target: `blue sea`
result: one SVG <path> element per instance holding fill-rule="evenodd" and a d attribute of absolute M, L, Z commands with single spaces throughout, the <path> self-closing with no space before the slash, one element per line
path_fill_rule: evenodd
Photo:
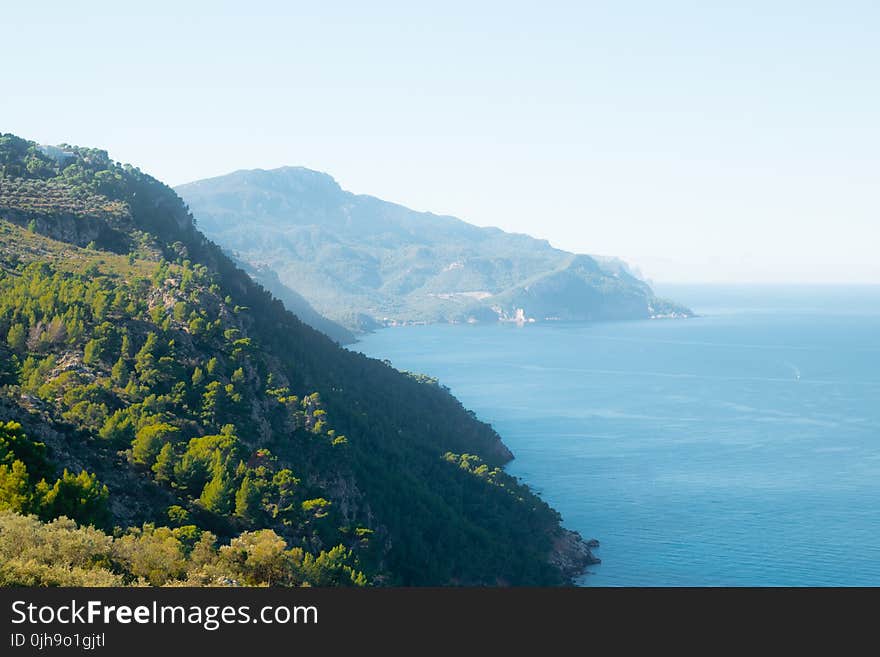
<path fill-rule="evenodd" d="M 398 368 L 437 376 L 466 406 L 493 425 L 517 457 L 506 467 L 562 513 L 565 525 L 601 542 L 602 565 L 593 566 L 579 583 L 586 586 L 778 586 L 880 585 L 880 287 L 766 287 L 674 286 L 658 291 L 693 308 L 700 316 L 692 319 L 593 323 L 543 323 L 527 325 L 440 325 L 385 329 L 365 337 L 355 348 L 373 357 L 388 359 Z"/>

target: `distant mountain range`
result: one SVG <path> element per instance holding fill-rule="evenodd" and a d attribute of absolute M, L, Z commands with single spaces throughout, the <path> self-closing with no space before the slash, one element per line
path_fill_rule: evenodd
<path fill-rule="evenodd" d="M 300 295 L 319 313 L 355 332 L 400 323 L 575 320 L 582 321 L 691 316 L 690 309 L 656 296 L 648 284 L 636 277 L 621 261 L 562 251 L 530 236 L 474 226 L 454 217 L 420 212 L 370 196 L 345 192 L 330 175 L 299 167 L 286 167 L 273 170 L 244 170 L 179 186 L 175 190 L 187 202 L 201 230 L 241 261 L 271 277 L 274 271 L 280 284 Z"/>

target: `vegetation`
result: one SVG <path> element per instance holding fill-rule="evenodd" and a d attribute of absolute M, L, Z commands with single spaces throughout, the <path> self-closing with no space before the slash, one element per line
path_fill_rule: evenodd
<path fill-rule="evenodd" d="M 352 569 L 352 552 L 340 546 L 315 557 L 299 548 L 289 548 L 284 540 L 271 529 L 244 532 L 225 545 L 219 545 L 215 535 L 194 525 L 171 527 L 148 524 L 113 535 L 90 526 L 80 526 L 63 516 L 44 524 L 36 517 L 0 511 L 0 586 L 331 586 L 366 586 L 364 574 Z"/>
<path fill-rule="evenodd" d="M 61 477 L 49 484 L 43 475 L 53 469 L 45 457 L 46 448 L 43 443 L 32 441 L 22 433 L 20 423 L 8 422 L 0 425 L 0 509 L 20 513 L 33 513 L 44 518 L 53 518 L 65 514 L 85 524 L 105 526 L 108 519 L 107 501 L 108 489 L 97 481 L 95 476 L 83 470 L 79 475 L 73 475 L 65 469 Z"/>
<path fill-rule="evenodd" d="M 105 196 L 93 193 L 88 186 L 74 185 L 63 180 L 49 180 L 14 178 L 5 178 L 3 186 L 0 190 L 0 203 L 5 208 L 32 213 L 50 212 L 55 213 L 66 213 L 76 216 L 90 216 L 115 217 L 125 213 L 125 205 L 117 201 L 112 201 Z"/>
<path fill-rule="evenodd" d="M 248 585 L 439 584 L 559 584 L 567 579 L 548 559 L 560 526 L 558 514 L 499 467 L 511 456 L 490 427 L 476 420 L 441 385 L 345 350 L 292 315 L 197 231 L 186 207 L 170 189 L 133 167 L 114 164 L 103 151 L 64 146 L 65 158 L 52 158 L 32 143 L 4 134 L 0 139 L 0 453 L 0 582 L 43 584 L 244 584 Z M 58 196 L 38 191 L 61 189 Z"/>

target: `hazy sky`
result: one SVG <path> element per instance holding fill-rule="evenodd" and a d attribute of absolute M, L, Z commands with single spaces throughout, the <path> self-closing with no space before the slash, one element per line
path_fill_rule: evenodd
<path fill-rule="evenodd" d="M 66 142 L 100 147 L 173 185 L 244 168 L 302 165 L 331 173 L 346 189 L 482 224 L 533 234 L 568 250 L 623 256 L 656 281 L 880 281 L 880 6 L 877 2 L 740 0 L 736 2 L 633 1 L 583 2 L 260 2 L 3 2 L 3 63 L 0 67 L 0 130 L 46 143 Z"/>

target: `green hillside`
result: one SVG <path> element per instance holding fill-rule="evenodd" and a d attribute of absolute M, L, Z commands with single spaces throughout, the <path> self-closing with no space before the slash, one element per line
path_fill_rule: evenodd
<path fill-rule="evenodd" d="M 514 320 L 518 313 L 527 321 L 565 320 L 582 321 L 690 316 L 689 309 L 656 297 L 650 287 L 619 262 L 568 253 L 551 247 L 548 242 L 491 228 L 479 228 L 452 217 L 417 212 L 373 197 L 347 193 L 328 175 L 294 166 L 268 171 L 251 169 L 177 187 L 206 235 L 247 263 L 275 271 L 280 281 L 306 298 L 320 313 L 355 330 L 369 329 L 378 323 L 493 321 Z"/>
<path fill-rule="evenodd" d="M 197 230 L 185 205 L 171 189 L 133 167 L 113 162 L 104 151 L 66 146 L 47 154 L 32 142 L 0 135 L 0 484 L 0 584 L 412 584 L 564 584 L 587 563 L 590 555 L 579 538 L 562 529 L 556 512 L 500 468 L 511 456 L 491 427 L 479 421 L 435 381 L 407 374 L 342 348 L 292 315 Z"/>

